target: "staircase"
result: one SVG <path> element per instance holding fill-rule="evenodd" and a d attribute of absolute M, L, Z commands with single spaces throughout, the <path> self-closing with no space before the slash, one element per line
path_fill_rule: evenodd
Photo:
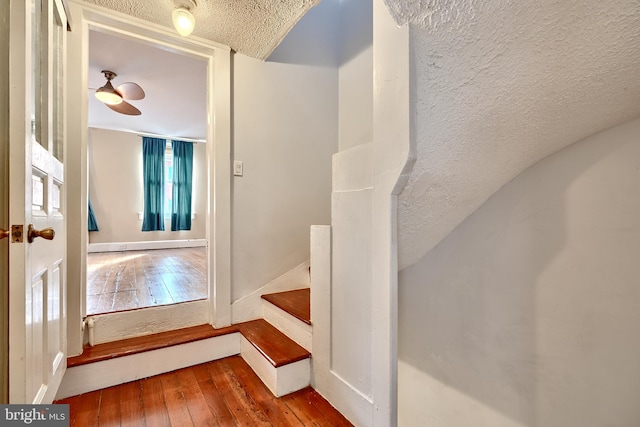
<path fill-rule="evenodd" d="M 238 354 L 246 361 L 275 396 L 279 397 L 309 386 L 311 374 L 311 343 L 310 292 L 309 288 L 263 295 L 261 299 L 263 318 L 216 329 L 209 325 L 203 325 L 85 347 L 82 355 L 67 359 L 67 370 L 56 399 L 60 399 L 136 380 Z"/>

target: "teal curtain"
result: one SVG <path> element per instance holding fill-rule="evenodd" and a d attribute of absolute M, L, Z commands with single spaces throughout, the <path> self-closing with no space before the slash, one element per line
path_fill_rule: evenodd
<path fill-rule="evenodd" d="M 88 201 L 88 231 L 99 231 L 98 225 L 95 216 L 90 199 Z"/>
<path fill-rule="evenodd" d="M 171 231 L 186 230 L 191 230 L 192 181 L 193 159 L 193 143 L 173 140 L 172 143 L 173 161 L 172 200 L 171 227 Z"/>
<path fill-rule="evenodd" d="M 164 231 L 164 160 L 166 145 L 166 140 L 157 138 L 147 137 L 143 137 L 143 171 L 144 193 L 144 207 L 142 231 Z"/>

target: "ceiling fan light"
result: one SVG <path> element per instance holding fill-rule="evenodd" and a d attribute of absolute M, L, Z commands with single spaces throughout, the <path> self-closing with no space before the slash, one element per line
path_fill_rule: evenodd
<path fill-rule="evenodd" d="M 95 95 L 97 99 L 106 104 L 113 105 L 121 104 L 123 100 L 121 96 L 113 90 L 109 90 L 108 88 L 103 87 L 96 90 Z"/>
<path fill-rule="evenodd" d="M 173 24 L 176 30 L 181 36 L 185 37 L 191 34 L 195 26 L 195 19 L 191 12 L 185 7 L 177 7 L 172 13 L 172 18 Z"/>

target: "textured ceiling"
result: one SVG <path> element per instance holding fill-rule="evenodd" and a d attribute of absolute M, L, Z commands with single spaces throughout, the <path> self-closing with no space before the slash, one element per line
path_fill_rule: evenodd
<path fill-rule="evenodd" d="M 196 23 L 193 35 L 226 45 L 239 53 L 262 60 L 267 58 L 290 30 L 309 9 L 320 1 L 317 0 L 196 0 L 197 6 L 193 13 Z M 171 13 L 175 7 L 174 0 L 84 0 L 87 2 L 168 27 L 172 28 Z"/>
<path fill-rule="evenodd" d="M 416 91 L 414 99 L 414 134 L 418 158 L 408 182 L 399 199 L 399 266 L 403 268 L 416 262 L 504 185 L 535 162 L 583 138 L 640 115 L 640 2 L 628 0 L 544 0 L 533 2 L 502 0 L 433 0 L 426 2 L 386 1 L 398 24 L 409 24 Z"/>

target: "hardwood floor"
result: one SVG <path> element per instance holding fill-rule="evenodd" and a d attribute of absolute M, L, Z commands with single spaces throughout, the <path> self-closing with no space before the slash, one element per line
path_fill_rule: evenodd
<path fill-rule="evenodd" d="M 70 405 L 71 420 L 70 426 L 86 427 L 93 426 L 143 426 L 153 427 L 172 426 L 176 427 L 191 426 L 275 426 L 279 427 L 296 426 L 353 426 L 313 389 L 307 388 L 280 398 L 274 397 L 239 355 L 227 358 L 89 393 L 55 402 Z"/>
<path fill-rule="evenodd" d="M 87 314 L 99 314 L 203 299 L 207 297 L 207 278 L 206 247 L 192 248 L 166 249 L 139 251 L 89 253 L 87 259 Z"/>

